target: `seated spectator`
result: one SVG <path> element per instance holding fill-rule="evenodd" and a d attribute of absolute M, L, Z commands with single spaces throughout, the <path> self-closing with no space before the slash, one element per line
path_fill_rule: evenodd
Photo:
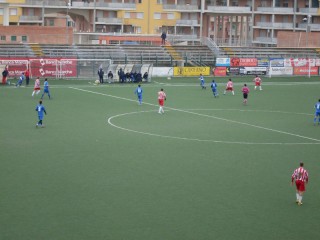
<path fill-rule="evenodd" d="M 130 80 L 130 73 L 128 71 L 126 74 L 126 81 L 129 82 L 130 82 L 131 78 Z"/>
<path fill-rule="evenodd" d="M 144 81 L 148 81 L 148 72 L 145 72 L 143 76 Z"/>
<path fill-rule="evenodd" d="M 142 80 L 142 75 L 139 71 L 136 76 L 136 82 L 141 82 Z"/>
<path fill-rule="evenodd" d="M 109 83 L 113 82 L 113 74 L 110 70 L 107 76 L 108 76 L 108 81 Z"/>

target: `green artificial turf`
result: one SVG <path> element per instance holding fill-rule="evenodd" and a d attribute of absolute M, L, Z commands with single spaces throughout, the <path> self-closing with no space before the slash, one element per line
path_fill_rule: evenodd
<path fill-rule="evenodd" d="M 137 84 L 110 84 L 95 86 L 92 81 L 62 80 L 50 80 L 52 99 L 43 101 L 48 113 L 44 119 L 45 128 L 36 128 L 37 115 L 35 108 L 40 96 L 31 97 L 32 87 L 17 88 L 5 86 L 0 87 L 1 124 L 0 135 L 0 239 L 28 240 L 112 239 L 156 240 L 261 239 L 320 239 L 318 227 L 320 218 L 319 161 L 320 126 L 313 126 L 314 105 L 319 99 L 320 85 L 319 78 L 263 78 L 263 91 L 254 91 L 252 78 L 234 77 L 236 96 L 222 94 L 228 78 L 217 78 L 219 98 L 213 97 L 209 84 L 212 78 L 206 77 L 207 90 L 201 90 L 198 78 L 153 78 L 151 83 L 142 84 L 144 92 L 142 106 L 138 105 L 134 91 Z M 291 173 L 303 160 L 310 176 L 302 207 L 295 204 L 295 189 L 291 184 Z M 166 91 L 165 114 L 158 114 L 157 93 L 162 87 Z M 248 83 L 251 90 L 247 107 L 243 105 L 240 90 L 244 82 Z"/>

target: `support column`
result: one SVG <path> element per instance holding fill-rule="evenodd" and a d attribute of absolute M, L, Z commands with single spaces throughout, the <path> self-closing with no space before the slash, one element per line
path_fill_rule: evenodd
<path fill-rule="evenodd" d="M 231 39 L 232 41 L 232 31 L 233 17 L 231 16 L 229 16 L 229 34 L 230 32 L 229 37 L 229 43 L 230 47 L 232 44 Z"/>
<path fill-rule="evenodd" d="M 240 16 L 240 20 L 241 18 L 240 23 L 240 46 L 242 46 L 243 40 L 243 30 L 244 32 L 243 24 L 243 20 L 244 16 Z"/>
<path fill-rule="evenodd" d="M 220 17 L 222 21 L 222 41 L 224 45 L 225 42 L 225 25 L 224 16 L 223 15 L 221 16 Z"/>

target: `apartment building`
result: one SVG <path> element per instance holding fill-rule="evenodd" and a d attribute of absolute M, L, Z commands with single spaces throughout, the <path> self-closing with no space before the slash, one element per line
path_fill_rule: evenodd
<path fill-rule="evenodd" d="M 308 34 L 310 41 L 313 33 L 320 33 L 320 17 L 319 0 L 184 0 L 0 0 L 0 24 L 7 28 L 17 26 L 51 27 L 70 28 L 73 33 L 72 43 L 87 43 L 94 42 L 101 35 L 118 35 L 122 34 L 145 35 L 158 35 L 165 31 L 170 35 L 181 36 L 187 39 L 191 36 L 198 37 L 203 36 L 212 38 L 220 45 L 248 45 L 252 44 L 265 45 L 277 45 L 279 32 L 291 32 L 302 33 L 305 38 Z M 0 36 L 0 42 L 9 42 L 13 39 L 9 36 Z M 23 36 L 23 27 L 21 32 Z"/>

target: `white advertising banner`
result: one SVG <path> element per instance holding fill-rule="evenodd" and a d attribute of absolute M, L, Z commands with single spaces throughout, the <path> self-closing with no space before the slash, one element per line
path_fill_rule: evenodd
<path fill-rule="evenodd" d="M 153 67 L 152 72 L 152 76 L 156 76 L 163 77 L 173 76 L 173 68 L 171 67 Z"/>
<path fill-rule="evenodd" d="M 284 66 L 287 67 L 304 67 L 309 66 L 309 59 L 307 58 L 289 58 L 284 60 Z M 314 64 L 315 64 L 314 59 L 310 59 L 311 67 L 313 63 Z"/>
<path fill-rule="evenodd" d="M 270 75 L 293 75 L 293 67 L 271 67 L 270 70 Z"/>

